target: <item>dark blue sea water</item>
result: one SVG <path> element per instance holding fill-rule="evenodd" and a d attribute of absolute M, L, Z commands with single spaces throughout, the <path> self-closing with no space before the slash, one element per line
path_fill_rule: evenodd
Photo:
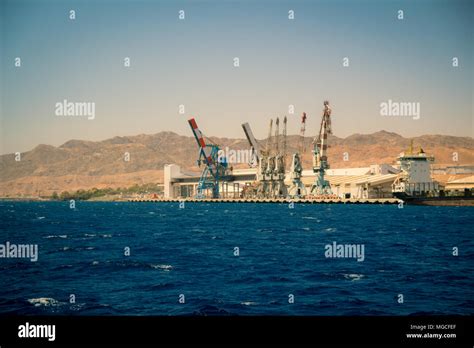
<path fill-rule="evenodd" d="M 469 207 L 407 207 L 400 209 L 395 205 L 296 205 L 292 210 L 285 204 L 242 204 L 190 203 L 180 210 L 178 203 L 111 203 L 77 202 L 75 210 L 69 209 L 69 202 L 4 202 L 0 203 L 0 243 L 39 244 L 39 261 L 0 258 L 0 314 L 132 315 L 370 315 L 451 314 L 474 314 L 474 244 L 473 239 L 474 209 Z M 363 263 L 351 258 L 325 258 L 325 245 L 334 243 L 363 244 L 365 253 Z M 185 304 L 177 302 L 181 293 L 185 296 Z M 124 256 L 125 247 L 130 247 L 131 256 Z M 459 247 L 459 256 L 453 256 L 453 247 Z M 75 295 L 75 303 L 69 303 L 70 293 Z M 294 294 L 294 303 L 288 303 L 289 294 Z M 398 303 L 398 294 L 403 294 L 404 303 Z M 234 256 L 235 247 L 239 248 L 240 256 Z"/>

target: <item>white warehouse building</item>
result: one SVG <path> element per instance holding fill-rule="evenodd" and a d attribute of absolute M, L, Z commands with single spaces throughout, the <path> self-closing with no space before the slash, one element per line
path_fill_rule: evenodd
<path fill-rule="evenodd" d="M 400 170 L 386 164 L 372 165 L 368 167 L 356 168 L 351 168 L 331 169 L 326 171 L 326 178 L 330 183 L 334 194 L 342 198 L 360 199 L 377 198 L 392 198 L 392 186 Z M 164 166 L 164 198 L 178 198 L 193 197 L 197 191 L 197 187 L 200 177 L 200 173 L 195 173 L 184 171 L 177 164 L 170 164 Z M 243 188 L 255 182 L 257 170 L 255 167 L 248 169 L 234 169 L 231 176 L 231 180 L 227 182 L 223 182 L 220 191 L 223 198 L 239 198 Z M 302 173 L 302 181 L 309 191 L 315 179 L 315 175 L 312 170 L 304 170 Z M 291 181 L 289 173 L 287 173 L 285 181 L 289 186 Z"/>

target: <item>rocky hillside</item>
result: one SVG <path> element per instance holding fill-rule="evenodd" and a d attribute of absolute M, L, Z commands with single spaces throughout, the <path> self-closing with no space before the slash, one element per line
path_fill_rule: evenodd
<path fill-rule="evenodd" d="M 70 191 L 81 189 L 112 187 L 116 188 L 162 181 L 163 165 L 170 163 L 175 163 L 189 170 L 199 170 L 195 165 L 198 152 L 194 137 L 183 136 L 170 132 L 161 132 L 156 134 L 118 137 L 96 142 L 77 140 L 71 140 L 58 147 L 47 145 L 39 145 L 32 150 L 21 154 L 21 160 L 16 162 L 14 154 L 0 155 L 0 197 L 50 195 L 54 192 Z M 331 135 L 328 141 L 331 145 L 328 152 L 332 168 L 367 166 L 376 163 L 393 163 L 397 155 L 408 147 L 411 139 L 403 137 L 395 133 L 381 131 L 371 134 L 355 134 L 342 139 Z M 438 165 L 474 164 L 474 143 L 472 138 L 437 135 L 426 135 L 413 138 L 416 147 L 422 146 L 425 152 L 434 155 Z M 220 145 L 223 149 L 227 148 L 236 150 L 249 149 L 245 139 L 215 138 L 211 137 L 212 141 Z M 311 158 L 311 138 L 307 137 L 305 141 L 304 163 L 306 168 L 310 168 Z M 298 149 L 299 137 L 294 135 L 288 137 L 288 152 L 292 153 Z M 452 160 L 455 151 L 458 155 L 459 160 L 457 163 Z M 349 161 L 344 161 L 345 151 L 349 156 Z M 236 167 L 246 167 L 245 163 Z M 263 146 L 267 141 L 261 141 Z"/>

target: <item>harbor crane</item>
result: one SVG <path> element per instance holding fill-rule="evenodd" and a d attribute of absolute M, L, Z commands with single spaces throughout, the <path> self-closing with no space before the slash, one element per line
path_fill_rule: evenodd
<path fill-rule="evenodd" d="M 300 141 L 298 150 L 300 154 L 304 153 L 306 149 L 305 148 L 305 138 L 304 140 L 305 135 L 306 125 L 306 121 L 307 117 L 306 112 L 303 112 L 302 115 L 301 120 L 300 137 Z"/>
<path fill-rule="evenodd" d="M 277 117 L 275 123 L 270 120 L 268 137 L 265 146 L 261 146 L 254 137 L 249 124 L 247 123 L 242 124 L 242 128 L 251 147 L 252 157 L 256 159 L 257 165 L 257 186 L 249 190 L 251 194 L 259 198 L 287 197 L 287 188 L 284 183 L 285 175 L 286 160 L 287 142 L 286 144 L 287 121 L 286 116 L 283 121 L 283 130 L 281 136 L 279 131 L 280 121 Z M 273 134 L 273 125 L 275 125 L 275 129 Z"/>
<path fill-rule="evenodd" d="M 248 164 L 252 167 L 258 166 L 261 160 L 261 155 L 260 144 L 259 144 L 254 136 L 250 126 L 249 123 L 245 123 L 241 125 L 243 129 L 247 139 L 251 147 L 250 163 Z"/>
<path fill-rule="evenodd" d="M 285 116 L 283 120 L 283 130 L 281 136 L 279 133 L 279 119 L 277 116 L 276 123 L 274 149 L 274 162 L 272 182 L 272 188 L 271 197 L 287 197 L 287 187 L 284 182 L 286 174 L 286 163 L 287 129 L 287 117 Z"/>
<path fill-rule="evenodd" d="M 303 168 L 302 167 L 302 161 L 301 157 L 303 152 L 305 151 L 304 146 L 304 137 L 306 125 L 306 121 L 307 117 L 305 112 L 303 112 L 301 120 L 300 139 L 298 152 L 293 154 L 290 169 L 290 176 L 292 183 L 288 191 L 288 195 L 292 198 L 300 198 L 306 196 L 307 193 L 305 185 L 303 184 L 301 180 Z"/>
<path fill-rule="evenodd" d="M 209 140 L 210 144 L 206 144 L 203 133 L 200 131 L 194 118 L 188 119 L 188 121 L 199 147 L 199 156 L 197 162 L 198 166 L 205 165 L 198 183 L 196 197 L 201 199 L 206 197 L 206 191 L 210 189 L 212 198 L 220 198 L 219 189 L 220 183 L 229 179 L 230 173 L 228 166 L 227 159 L 224 157 L 219 156 L 219 146 L 213 143 Z"/>
<path fill-rule="evenodd" d="M 256 179 L 256 185 L 252 185 L 246 188 L 245 191 L 247 196 L 263 197 L 267 185 L 265 181 L 265 172 L 268 158 L 267 153 L 266 147 L 262 148 L 254 136 L 249 123 L 245 123 L 241 125 L 243 129 L 251 148 L 251 153 L 249 167 L 257 167 Z"/>
<path fill-rule="evenodd" d="M 328 139 L 328 134 L 332 134 L 331 121 L 331 109 L 329 106 L 329 101 L 324 101 L 324 106 L 320 129 L 318 136 L 313 141 L 313 172 L 315 173 L 316 177 L 311 189 L 311 194 L 320 195 L 332 195 L 332 191 L 329 183 L 325 178 L 325 173 L 328 168 L 329 170 L 329 165 L 327 157 Z"/>
<path fill-rule="evenodd" d="M 271 119 L 269 125 L 269 131 L 265 146 L 265 149 L 261 151 L 261 156 L 257 174 L 257 180 L 258 184 L 257 191 L 257 198 L 267 198 L 271 195 L 273 176 L 273 172 L 275 163 L 274 158 L 272 155 L 273 137 L 272 133 L 273 125 L 273 119 Z"/>

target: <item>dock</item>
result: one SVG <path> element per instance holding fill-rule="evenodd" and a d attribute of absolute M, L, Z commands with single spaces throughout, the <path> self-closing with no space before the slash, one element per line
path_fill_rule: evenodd
<path fill-rule="evenodd" d="M 159 198 L 155 199 L 139 198 L 134 199 L 129 199 L 128 202 L 162 203 L 168 203 L 172 202 L 183 203 L 181 202 L 190 203 L 262 203 L 273 204 L 277 203 L 282 204 L 288 204 L 292 203 L 301 204 L 399 204 L 401 200 L 394 198 L 359 199 L 293 199 L 275 198 L 271 199 L 267 198 L 263 199 L 253 198 L 206 198 L 204 199 L 188 198 L 179 199 L 175 198 L 171 199 Z"/>

